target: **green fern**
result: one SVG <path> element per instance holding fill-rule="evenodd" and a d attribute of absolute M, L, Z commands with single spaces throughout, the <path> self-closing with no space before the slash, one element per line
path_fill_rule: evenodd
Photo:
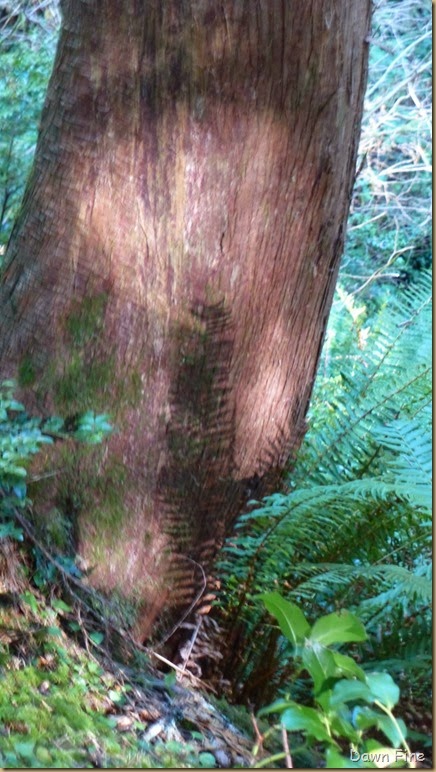
<path fill-rule="evenodd" d="M 430 418 L 427 414 L 431 411 L 427 409 L 414 419 L 406 420 L 398 419 L 390 424 L 374 432 L 374 436 L 384 448 L 392 452 L 393 457 L 389 465 L 389 473 L 399 487 L 403 487 L 405 492 L 411 503 L 431 514 L 432 506 L 432 444 L 429 430 Z"/>

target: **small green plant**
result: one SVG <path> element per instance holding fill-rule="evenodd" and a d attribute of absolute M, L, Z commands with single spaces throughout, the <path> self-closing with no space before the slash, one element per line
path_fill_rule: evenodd
<path fill-rule="evenodd" d="M 259 711 L 259 716 L 279 714 L 281 723 L 273 731 L 281 730 L 284 751 L 259 762 L 255 768 L 265 767 L 273 762 L 285 759 L 288 767 L 292 766 L 292 753 L 299 755 L 314 748 L 320 753 L 327 768 L 380 767 L 414 767 L 418 754 L 413 755 L 407 742 L 407 729 L 403 721 L 394 715 L 393 710 L 400 697 L 400 690 L 389 674 L 385 672 L 366 673 L 353 658 L 340 652 L 337 647 L 345 643 L 359 643 L 368 638 L 365 629 L 359 618 L 347 611 L 335 612 L 321 617 L 311 626 L 298 606 L 286 600 L 277 592 L 270 592 L 259 596 L 268 611 L 276 618 L 283 636 L 291 645 L 296 677 L 288 695 Z M 312 701 L 309 706 L 291 698 L 297 679 L 304 673 L 308 673 L 312 682 Z M 387 738 L 388 745 L 381 740 L 380 736 Z M 293 740 L 288 739 L 289 732 Z"/>
<path fill-rule="evenodd" d="M 51 417 L 47 419 L 32 417 L 27 414 L 23 405 L 15 399 L 14 392 L 16 385 L 13 380 L 5 380 L 0 385 L 0 492 L 1 496 L 0 511 L 4 513 L 10 511 L 11 507 L 21 507 L 28 503 L 26 481 L 28 464 L 32 456 L 39 452 L 44 445 L 51 444 L 56 440 L 71 438 L 91 444 L 99 443 L 113 431 L 107 415 L 96 415 L 91 411 L 77 417 L 70 429 L 68 422 L 58 417 Z M 3 531 L 11 526 L 2 525 Z M 13 534 L 0 531 L 4 536 Z"/>

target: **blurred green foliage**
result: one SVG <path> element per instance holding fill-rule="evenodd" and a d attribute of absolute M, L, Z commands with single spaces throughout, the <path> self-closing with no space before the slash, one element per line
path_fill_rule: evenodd
<path fill-rule="evenodd" d="M 37 136 L 39 120 L 52 67 L 57 39 L 56 33 L 33 26 L 25 34 L 15 31 L 13 35 L 0 37 L 0 250 L 7 242 L 19 210 L 26 182 L 32 165 Z"/>
<path fill-rule="evenodd" d="M 402 287 L 415 280 L 421 271 L 431 265 L 432 88 L 431 84 L 432 46 L 431 0 L 383 0 L 375 6 L 370 47 L 369 80 L 366 96 L 358 163 L 358 173 L 352 201 L 341 273 L 341 284 L 347 292 L 358 292 L 369 309 L 378 308 Z"/>

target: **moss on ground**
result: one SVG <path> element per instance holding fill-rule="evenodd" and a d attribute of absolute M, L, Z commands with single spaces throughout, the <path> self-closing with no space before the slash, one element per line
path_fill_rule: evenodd
<path fill-rule="evenodd" d="M 142 737 L 147 725 L 142 721 L 131 719 L 127 731 L 121 720 L 129 699 L 129 686 L 117 680 L 112 673 L 105 671 L 93 656 L 75 643 L 64 633 L 60 625 L 61 617 L 65 626 L 71 610 L 64 602 L 54 599 L 50 606 L 30 592 L 20 595 L 20 610 L 2 607 L 0 611 L 1 642 L 0 647 L 0 764 L 7 768 L 93 768 L 202 768 L 208 754 L 196 753 L 193 745 L 177 742 L 148 745 Z"/>

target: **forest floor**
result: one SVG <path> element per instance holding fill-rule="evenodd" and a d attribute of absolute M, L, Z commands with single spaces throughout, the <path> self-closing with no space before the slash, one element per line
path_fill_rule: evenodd
<path fill-rule="evenodd" d="M 86 631 L 77 605 L 74 610 L 54 593 L 49 597 L 19 577 L 13 557 L 2 549 L 0 581 L 0 766 L 4 768 L 56 767 L 67 768 L 249 768 L 271 753 L 262 749 L 254 759 L 253 750 L 256 741 L 255 724 L 245 709 L 233 707 L 218 699 L 187 672 L 183 674 L 174 669 L 164 674 L 152 666 L 145 650 L 129 653 L 129 665 L 118 663 L 109 651 L 102 633 Z"/>
<path fill-rule="evenodd" d="M 279 732 L 270 733 L 269 741 L 264 738 L 270 725 L 259 721 L 243 707 L 230 705 L 224 698 L 218 698 L 211 687 L 180 667 L 166 663 L 166 674 L 154 667 L 162 662 L 152 650 L 128 645 L 128 637 L 98 630 L 83 619 L 87 611 L 66 591 L 61 599 L 61 586 L 53 582 L 40 591 L 28 578 L 22 559 L 24 551 L 11 541 L 2 540 L 0 548 L 0 767 L 8 768 L 282 768 L 286 765 Z M 412 731 L 431 736 L 431 720 L 425 711 L 406 700 L 401 707 L 401 714 Z M 323 767 L 323 757 L 313 748 L 312 768 Z M 429 756 L 421 766 L 433 768 Z"/>
<path fill-rule="evenodd" d="M 70 613 L 67 605 L 54 597 L 51 602 L 34 592 L 13 592 L 0 583 L 0 765 L 5 768 L 223 768 L 284 767 L 283 759 L 278 763 L 271 757 L 283 751 L 279 744 L 262 746 L 261 738 L 268 726 L 256 722 L 246 709 L 230 705 L 223 699 L 218 700 L 208 689 L 195 683 L 188 672 L 183 675 L 174 670 L 165 675 L 152 667 L 149 658 L 141 651 L 129 666 L 115 661 L 98 642 L 99 636 L 79 630 L 74 637 L 65 630 Z M 422 716 L 409 716 L 409 725 L 418 721 L 422 732 Z M 431 759 L 420 765 L 432 769 Z"/>

